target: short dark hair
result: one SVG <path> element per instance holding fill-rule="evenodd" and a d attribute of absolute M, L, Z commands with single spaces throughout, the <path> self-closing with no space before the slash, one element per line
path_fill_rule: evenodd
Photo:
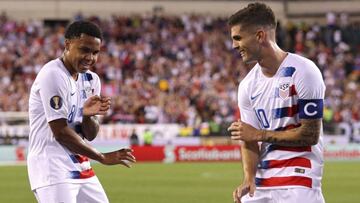
<path fill-rule="evenodd" d="M 271 8 L 265 4 L 263 3 L 249 3 L 248 6 L 238 11 L 229 18 L 228 21 L 229 26 L 239 25 L 246 26 L 269 26 L 272 28 L 276 28 L 276 21 L 275 16 Z"/>
<path fill-rule="evenodd" d="M 102 40 L 103 40 L 102 32 L 101 31 L 99 27 L 95 24 L 91 22 L 87 21 L 76 21 L 72 23 L 66 28 L 65 35 L 65 39 L 71 39 L 78 38 L 82 35 L 80 34 L 85 34 L 90 36 L 98 38 Z"/>

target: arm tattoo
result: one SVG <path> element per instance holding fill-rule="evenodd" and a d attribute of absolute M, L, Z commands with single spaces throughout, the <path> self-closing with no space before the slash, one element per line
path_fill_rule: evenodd
<path fill-rule="evenodd" d="M 264 131 L 263 140 L 263 141 L 276 144 L 285 146 L 294 147 L 309 146 L 317 144 L 319 138 L 321 125 L 321 119 L 312 120 L 308 119 L 307 120 L 303 119 L 305 120 L 301 120 L 301 127 L 289 130 L 276 132 L 278 131 Z"/>

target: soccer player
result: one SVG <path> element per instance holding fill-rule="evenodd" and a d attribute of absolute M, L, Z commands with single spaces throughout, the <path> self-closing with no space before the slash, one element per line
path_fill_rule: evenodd
<path fill-rule="evenodd" d="M 110 98 L 100 97 L 100 80 L 97 74 L 89 70 L 96 62 L 99 54 L 102 40 L 101 30 L 94 23 L 83 21 L 78 21 L 69 25 L 65 32 L 65 49 L 62 56 L 45 64 L 38 74 L 31 88 L 29 103 L 29 112 L 30 128 L 28 157 L 27 161 L 28 167 L 28 172 L 31 188 L 38 202 L 44 203 L 55 202 L 73 203 L 78 202 L 109 202 L 104 190 L 90 165 L 89 158 L 106 165 L 121 164 L 130 168 L 130 163 L 135 162 L 135 158 L 131 153 L 131 149 L 122 149 L 107 153 L 101 153 L 86 142 L 95 139 L 99 130 L 99 124 L 95 115 L 104 115 L 110 107 Z"/>
<path fill-rule="evenodd" d="M 233 122 L 228 129 L 233 140 L 240 140 L 244 178 L 242 184 L 233 191 L 234 202 L 250 203 L 276 203 L 285 202 L 298 203 L 302 202 L 311 203 L 323 203 L 324 199 L 321 190 L 321 181 L 323 170 L 322 119 L 323 111 L 323 103 L 325 87 L 320 71 L 313 62 L 301 56 L 283 51 L 276 43 L 275 38 L 276 21 L 273 11 L 267 5 L 260 3 L 252 3 L 231 16 L 228 21 L 230 28 L 233 48 L 241 54 L 242 60 L 246 63 L 256 62 L 256 64 L 241 82 L 238 91 L 238 104 L 241 114 L 241 121 Z"/>

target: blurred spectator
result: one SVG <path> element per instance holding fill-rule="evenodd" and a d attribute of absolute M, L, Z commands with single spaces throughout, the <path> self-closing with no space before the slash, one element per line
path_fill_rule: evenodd
<path fill-rule="evenodd" d="M 130 145 L 133 146 L 138 146 L 139 144 L 139 138 L 137 134 L 135 128 L 134 130 L 133 128 L 132 133 L 130 137 Z"/>
<path fill-rule="evenodd" d="M 153 141 L 153 133 L 150 129 L 147 128 L 147 130 L 146 128 L 143 134 L 144 144 L 146 146 L 151 146 Z"/>

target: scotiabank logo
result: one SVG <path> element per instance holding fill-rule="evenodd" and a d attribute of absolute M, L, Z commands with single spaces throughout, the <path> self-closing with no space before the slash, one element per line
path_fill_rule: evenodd
<path fill-rule="evenodd" d="M 229 146 L 207 147 L 201 147 L 195 146 L 193 147 L 178 147 L 175 151 L 176 157 L 176 161 L 237 161 L 241 159 L 240 152 L 240 148 L 237 146 Z"/>
<path fill-rule="evenodd" d="M 134 153 L 133 153 L 137 160 L 137 161 L 156 162 L 164 162 L 168 163 L 179 162 L 197 162 L 226 161 L 237 161 L 241 160 L 240 150 L 240 146 L 212 146 L 210 147 L 200 146 L 141 146 L 133 146 Z"/>

